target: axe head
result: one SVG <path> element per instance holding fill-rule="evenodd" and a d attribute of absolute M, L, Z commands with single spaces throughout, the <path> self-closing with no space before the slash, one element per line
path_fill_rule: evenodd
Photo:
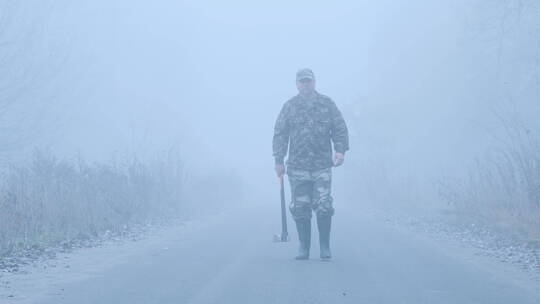
<path fill-rule="evenodd" d="M 273 241 L 276 242 L 289 242 L 290 240 L 289 236 L 286 233 L 285 235 L 281 234 L 275 234 L 273 237 Z"/>

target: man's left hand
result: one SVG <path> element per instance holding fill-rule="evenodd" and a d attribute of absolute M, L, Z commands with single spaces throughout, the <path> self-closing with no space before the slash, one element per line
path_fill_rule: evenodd
<path fill-rule="evenodd" d="M 344 155 L 343 153 L 335 152 L 333 160 L 335 168 L 343 164 L 344 160 Z"/>

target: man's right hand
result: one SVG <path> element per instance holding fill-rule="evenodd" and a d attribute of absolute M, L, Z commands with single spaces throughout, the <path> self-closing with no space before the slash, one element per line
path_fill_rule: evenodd
<path fill-rule="evenodd" d="M 284 174 L 285 172 L 285 168 L 284 164 L 277 164 L 275 165 L 275 169 L 277 176 L 277 177 L 281 178 Z"/>

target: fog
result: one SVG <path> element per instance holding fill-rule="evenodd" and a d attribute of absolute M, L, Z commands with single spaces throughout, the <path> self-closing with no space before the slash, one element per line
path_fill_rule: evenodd
<path fill-rule="evenodd" d="M 178 146 L 193 166 L 217 165 L 236 170 L 262 183 L 272 174 L 270 143 L 273 124 L 281 105 L 296 93 L 294 74 L 299 67 L 311 67 L 316 73 L 318 91 L 333 98 L 342 109 L 353 135 L 350 158 L 362 162 L 374 157 L 398 169 L 435 172 L 455 167 L 482 151 L 493 128 L 493 111 L 500 102 L 515 101 L 519 93 L 531 101 L 538 97 L 538 76 L 531 71 L 529 83 L 519 83 L 519 69 L 527 69 L 527 57 L 512 58 L 504 44 L 517 43 L 508 37 L 517 25 L 496 20 L 497 9 L 505 10 L 503 3 L 491 5 L 466 1 L 428 1 L 394 2 L 343 1 L 331 5 L 309 2 L 263 4 L 239 1 L 230 3 L 179 1 L 162 1 L 152 4 L 141 1 L 80 1 L 75 4 L 64 1 L 16 4 L 4 1 L 18 10 L 12 31 L 21 28 L 22 55 L 35 57 L 31 69 L 40 68 L 39 74 L 47 83 L 35 88 L 35 92 L 47 92 L 40 96 L 25 94 L 25 116 L 35 111 L 36 118 L 42 121 L 41 132 L 28 146 L 43 145 L 67 155 L 77 152 L 92 158 L 105 159 L 115 150 L 142 153 Z M 533 22 L 523 13 L 520 23 Z M 539 105 L 528 103 L 527 107 L 537 111 Z M 24 42 L 25 35 L 38 41 Z M 486 49 L 501 48 L 491 55 Z"/>
<path fill-rule="evenodd" d="M 380 203 L 407 208 L 426 209 L 446 204 L 438 194 L 440 181 L 466 178 L 477 163 L 526 132 L 527 139 L 536 140 L 539 131 L 540 95 L 540 6 L 533 0 L 464 1 L 339 1 L 335 2 L 303 1 L 142 1 L 138 0 L 20 1 L 0 0 L 0 81 L 1 159 L 3 164 L 27 163 L 36 150 L 46 151 L 60 158 L 80 157 L 90 162 L 105 162 L 116 157 L 135 155 L 141 159 L 152 159 L 164 151 L 178 151 L 189 175 L 227 181 L 236 180 L 234 194 L 243 193 L 242 200 L 250 203 L 268 205 L 274 202 L 277 215 L 279 199 L 272 154 L 272 139 L 276 118 L 285 101 L 297 94 L 294 75 L 298 69 L 308 67 L 315 72 L 317 91 L 331 97 L 342 112 L 349 129 L 350 147 L 343 166 L 334 169 L 335 206 L 337 215 L 341 205 Z"/>

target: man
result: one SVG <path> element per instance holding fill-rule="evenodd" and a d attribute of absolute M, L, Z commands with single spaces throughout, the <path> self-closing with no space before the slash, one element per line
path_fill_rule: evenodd
<path fill-rule="evenodd" d="M 328 97 L 318 93 L 315 89 L 315 77 L 311 69 L 300 69 L 296 75 L 296 83 L 299 94 L 290 99 L 283 105 L 275 124 L 273 140 L 273 155 L 275 159 L 275 169 L 279 178 L 283 178 L 285 171 L 284 159 L 288 149 L 287 170 L 291 191 L 291 202 L 289 208 L 296 224 L 300 244 L 297 259 L 304 260 L 309 258 L 311 238 L 311 225 L 312 209 L 316 214 L 319 233 L 320 249 L 320 258 L 325 259 L 331 259 L 329 241 L 331 226 L 331 220 L 334 212 L 331 188 L 332 167 L 340 166 L 344 161 L 344 154 L 349 149 L 347 126 L 335 103 Z M 335 152 L 332 158 L 332 143 Z"/>

